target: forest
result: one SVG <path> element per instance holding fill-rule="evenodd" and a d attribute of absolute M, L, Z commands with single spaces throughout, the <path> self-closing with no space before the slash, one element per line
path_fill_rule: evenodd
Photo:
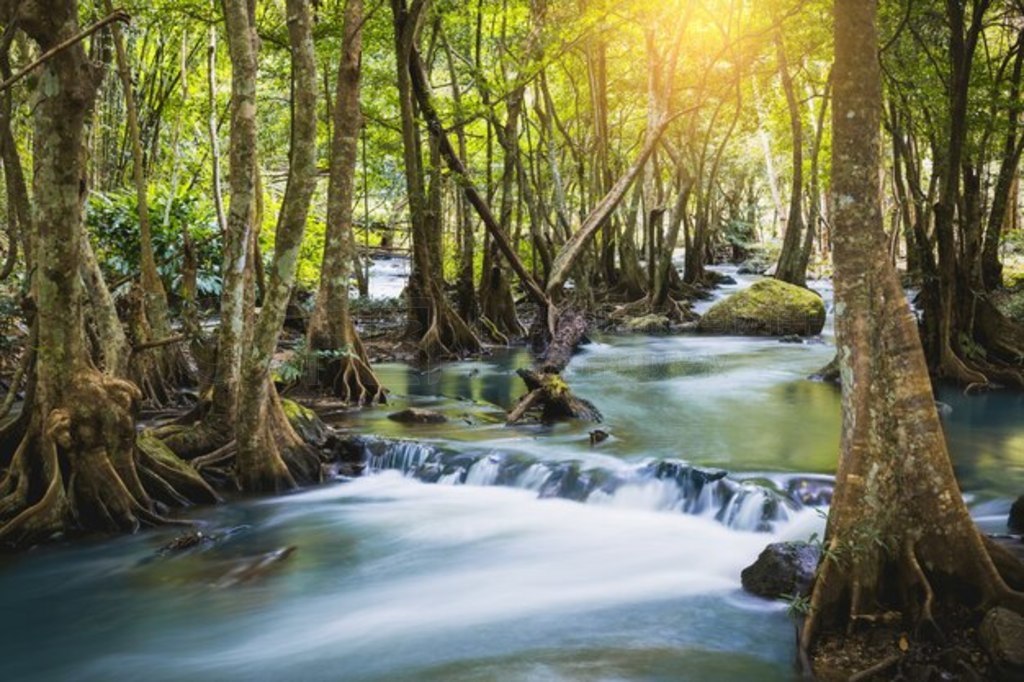
<path fill-rule="evenodd" d="M 257 0 L 0 0 L 0 678 L 7 680 L 1024 680 L 1024 238 L 1021 167 L 1024 139 L 1024 0 Z"/>

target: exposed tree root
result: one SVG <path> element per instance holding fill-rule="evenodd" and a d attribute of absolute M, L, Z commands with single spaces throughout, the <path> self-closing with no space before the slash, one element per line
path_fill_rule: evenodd
<path fill-rule="evenodd" d="M 432 300 L 429 312 L 429 325 L 417 343 L 422 357 L 428 361 L 443 358 L 457 358 L 480 352 L 482 347 L 480 341 L 469 327 L 449 306 L 445 300 Z"/>
<path fill-rule="evenodd" d="M 800 630 L 799 644 L 801 655 L 812 661 L 819 635 L 830 628 L 820 618 L 836 604 L 847 603 L 847 634 L 876 625 L 914 627 L 915 639 L 941 643 L 945 642 L 945 634 L 938 624 L 937 613 L 940 603 L 965 603 L 979 614 L 998 605 L 1024 614 L 1024 592 L 1019 591 L 1024 582 L 1024 565 L 1006 549 L 988 537 L 980 536 L 982 540 L 974 551 L 963 549 L 969 556 L 958 556 L 956 573 L 935 572 L 927 566 L 938 568 L 935 562 L 925 563 L 911 541 L 905 541 L 898 569 L 890 572 L 894 585 L 901 584 L 910 588 L 899 591 L 898 602 L 886 601 L 896 595 L 874 587 L 869 603 L 857 575 L 864 568 L 856 569 L 848 564 L 857 557 L 846 554 L 832 541 L 823 553 L 816 580 L 822 588 L 813 591 L 808 614 Z M 897 609 L 876 614 L 863 613 L 864 607 L 880 609 L 885 603 Z M 882 669 L 873 672 L 873 667 L 863 671 L 863 680 L 880 673 Z"/>
<path fill-rule="evenodd" d="M 0 419 L 6 417 L 10 412 L 16 399 L 19 389 L 26 377 L 30 375 L 36 354 L 37 336 L 37 327 L 33 324 L 26 346 L 22 353 L 18 365 L 10 383 L 8 390 L 0 407 Z"/>
<path fill-rule="evenodd" d="M 129 359 L 129 376 L 141 390 L 144 404 L 152 408 L 158 408 L 172 404 L 180 387 L 194 384 L 196 380 L 196 370 L 193 363 L 189 361 L 182 343 L 163 343 L 164 338 L 158 338 L 147 316 L 146 309 L 146 295 L 142 288 L 136 284 L 122 301 L 121 315 L 126 321 L 128 329 L 128 338 L 133 350 Z"/>
<path fill-rule="evenodd" d="M 316 449 L 303 441 L 289 421 L 277 392 L 271 384 L 266 400 L 261 401 L 264 407 L 256 434 L 239 434 L 239 438 L 246 437 L 250 441 L 244 445 L 240 443 L 236 457 L 236 475 L 240 489 L 249 492 L 279 492 L 322 481 L 321 455 Z M 245 452 L 251 453 L 250 459 L 242 458 Z"/>
<path fill-rule="evenodd" d="M 216 421 L 200 417 L 200 420 L 189 425 L 177 424 L 160 427 L 152 430 L 152 435 L 163 441 L 165 445 L 179 457 L 185 460 L 191 460 L 221 448 L 234 438 L 229 427 Z"/>
<path fill-rule="evenodd" d="M 200 473 L 205 473 L 208 469 L 217 468 L 223 468 L 233 464 L 234 459 L 237 449 L 237 444 L 235 440 L 231 441 L 219 448 L 207 454 L 197 457 L 191 461 L 191 465 Z"/>
<path fill-rule="evenodd" d="M 10 452 L 12 457 L 19 448 L 26 435 L 32 416 L 32 410 L 27 407 L 21 410 L 18 415 L 6 422 L 0 429 L 0 467 L 5 466 L 9 463 L 7 458 Z M 35 400 L 37 380 L 33 365 L 26 378 L 23 405 L 28 406 L 33 405 Z"/>
<path fill-rule="evenodd" d="M 849 682 L 861 682 L 864 680 L 868 680 L 875 676 L 886 672 L 897 664 L 902 658 L 897 655 L 893 655 L 887 657 L 875 664 L 853 675 L 849 678 Z"/>
<path fill-rule="evenodd" d="M 161 440 L 144 433 L 137 438 L 138 460 L 143 483 L 153 498 L 168 505 L 183 506 L 193 503 L 213 504 L 220 500 L 219 496 L 202 477 L 196 468 L 182 461 Z"/>
<path fill-rule="evenodd" d="M 810 376 L 812 380 L 836 384 L 840 384 L 840 371 L 838 355 L 834 355 L 832 359 L 823 367 Z"/>
<path fill-rule="evenodd" d="M 387 391 L 364 356 L 348 353 L 340 357 L 328 361 L 325 368 L 334 395 L 346 403 L 352 405 L 362 405 L 383 404 L 387 403 Z"/>
<path fill-rule="evenodd" d="M 500 267 L 493 266 L 481 285 L 480 297 L 481 319 L 488 321 L 485 325 L 492 339 L 499 343 L 508 343 L 510 339 L 522 338 L 527 333 L 516 313 L 515 302 L 509 285 Z M 499 254 L 493 253 L 491 259 L 499 259 Z"/>
<path fill-rule="evenodd" d="M 617 308 L 612 314 L 612 319 L 626 319 L 646 315 L 663 315 L 673 322 L 684 322 L 696 320 L 698 316 L 684 304 L 671 297 L 666 297 L 661 303 L 655 302 L 649 294 L 643 298 L 633 301 Z"/>
<path fill-rule="evenodd" d="M 500 331 L 497 325 L 485 316 L 479 316 L 479 323 L 484 329 L 488 337 L 491 341 L 500 345 L 509 345 L 511 342 L 508 336 Z"/>
<path fill-rule="evenodd" d="M 43 541 L 55 535 L 82 532 L 132 532 L 142 525 L 155 525 L 169 522 L 158 511 L 158 503 L 169 506 L 217 500 L 211 489 L 169 452 L 156 454 L 145 444 L 137 449 L 133 415 L 141 394 L 133 384 L 103 375 L 90 368 L 78 371 L 72 378 L 62 404 L 45 415 L 33 409 L 29 427 L 0 486 L 0 544 L 22 546 Z"/>
<path fill-rule="evenodd" d="M 314 317 L 308 346 L 315 351 L 326 350 L 339 351 L 337 355 L 327 358 L 318 358 L 316 384 L 329 387 L 333 395 L 350 405 L 369 405 L 377 403 L 383 404 L 387 402 L 387 391 L 371 367 L 365 348 L 350 319 L 346 318 L 338 332 L 339 338 L 331 339 L 331 329 L 325 329 L 321 332 L 316 331 L 324 326 Z"/>

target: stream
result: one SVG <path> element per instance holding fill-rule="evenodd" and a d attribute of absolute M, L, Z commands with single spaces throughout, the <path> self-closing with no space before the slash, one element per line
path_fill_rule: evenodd
<path fill-rule="evenodd" d="M 169 529 L 0 557 L 0 606 L 7 629 L 0 638 L 0 680 L 793 680 L 794 629 L 785 605 L 750 597 L 740 590 L 739 574 L 770 541 L 805 538 L 822 530 L 826 498 L 817 495 L 822 479 L 836 467 L 840 399 L 836 388 L 805 379 L 832 358 L 831 318 L 823 337 L 803 343 L 737 337 L 597 335 L 574 359 L 565 375 L 572 388 L 603 411 L 608 440 L 591 446 L 591 424 L 504 427 L 504 412 L 524 391 L 514 369 L 531 361 L 525 349 L 502 349 L 480 360 L 417 368 L 392 363 L 377 367 L 392 396 L 392 406 L 346 414 L 336 425 L 364 436 L 371 472 L 279 498 L 242 500 L 189 512 L 216 541 L 165 557 L 157 551 L 179 533 Z M 946 387 L 938 392 L 957 475 L 978 520 L 987 530 L 1002 531 L 1011 500 L 1024 491 L 1024 395 L 1002 391 L 969 397 Z M 399 424 L 385 415 L 408 405 L 437 410 L 450 419 L 444 424 Z M 721 267 L 736 279 L 719 297 L 755 280 Z M 281 562 L 268 553 L 287 547 L 297 548 Z M 823 282 L 817 288 L 830 301 L 831 289 Z"/>

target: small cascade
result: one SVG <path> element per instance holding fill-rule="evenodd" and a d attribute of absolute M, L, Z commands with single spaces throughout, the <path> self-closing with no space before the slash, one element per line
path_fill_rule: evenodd
<path fill-rule="evenodd" d="M 500 486 L 532 490 L 541 498 L 560 498 L 588 504 L 705 516 L 736 530 L 770 532 L 777 523 L 789 521 L 803 506 L 827 504 L 828 498 L 823 492 L 828 483 L 825 477 L 812 477 L 817 495 L 807 495 L 805 487 L 793 482 L 804 479 L 743 481 L 732 478 L 724 470 L 696 467 L 675 459 L 653 460 L 616 466 L 599 466 L 578 460 L 543 461 L 523 454 L 494 451 L 454 452 L 417 442 L 368 437 L 354 439 L 370 471 L 395 470 L 423 482 L 448 485 Z"/>

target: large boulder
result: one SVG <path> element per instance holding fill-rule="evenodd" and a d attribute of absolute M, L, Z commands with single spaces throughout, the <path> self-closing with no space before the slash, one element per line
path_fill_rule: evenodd
<path fill-rule="evenodd" d="M 755 562 L 742 571 L 741 578 L 743 588 L 752 594 L 771 599 L 786 597 L 803 596 L 809 594 L 820 557 L 820 547 L 806 542 L 781 542 L 768 545 Z"/>
<path fill-rule="evenodd" d="M 729 334 L 762 336 L 815 335 L 820 333 L 825 323 L 826 313 L 824 302 L 818 294 L 810 290 L 773 279 L 761 279 L 746 289 L 736 293 L 712 306 L 698 323 L 698 331 L 715 334 Z"/>
<path fill-rule="evenodd" d="M 1003 679 L 1024 680 L 1024 617 L 1006 608 L 996 607 L 987 612 L 978 630 L 979 641 L 992 660 L 994 666 Z"/>

